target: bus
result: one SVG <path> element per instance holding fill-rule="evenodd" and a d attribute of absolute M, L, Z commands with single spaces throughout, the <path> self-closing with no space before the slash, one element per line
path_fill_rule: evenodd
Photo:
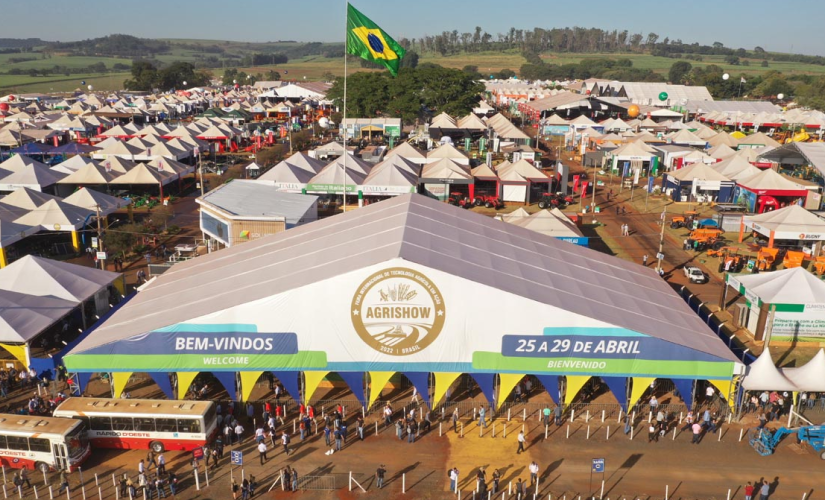
<path fill-rule="evenodd" d="M 45 473 L 51 470 L 66 470 L 71 472 L 81 465 L 90 454 L 91 450 L 86 434 L 86 426 L 82 421 L 36 416 L 7 414 L 0 417 L 0 462 L 4 467 L 34 469 Z"/>
<path fill-rule="evenodd" d="M 85 423 L 88 437 L 93 447 L 123 449 L 151 449 L 157 453 L 167 450 L 180 450 L 189 451 L 204 445 L 217 432 L 217 416 L 216 405 L 210 401 L 153 400 L 149 399 L 117 399 L 78 397 L 70 397 L 59 405 L 53 413 L 54 417 L 79 419 Z"/>

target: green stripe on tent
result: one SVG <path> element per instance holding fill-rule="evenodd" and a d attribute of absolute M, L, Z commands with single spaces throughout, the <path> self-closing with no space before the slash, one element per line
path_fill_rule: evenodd
<path fill-rule="evenodd" d="M 771 306 L 775 306 L 777 312 L 789 312 L 800 313 L 804 312 L 804 308 L 805 308 L 804 304 L 771 304 Z"/>

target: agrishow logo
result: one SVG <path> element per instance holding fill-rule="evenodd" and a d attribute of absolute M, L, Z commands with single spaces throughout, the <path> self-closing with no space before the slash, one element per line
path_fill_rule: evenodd
<path fill-rule="evenodd" d="M 377 272 L 369 277 L 359 286 L 352 300 L 351 311 L 352 323 L 361 339 L 378 352 L 390 355 L 401 356 L 412 354 L 424 349 L 433 342 L 442 331 L 446 315 L 443 298 L 439 290 L 429 278 L 418 271 L 406 268 L 392 268 Z"/>

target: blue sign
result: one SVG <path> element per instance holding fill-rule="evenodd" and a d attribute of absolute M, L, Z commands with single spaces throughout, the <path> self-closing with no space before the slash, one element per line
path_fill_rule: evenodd
<path fill-rule="evenodd" d="M 592 468 L 591 472 L 600 473 L 604 473 L 605 471 L 605 459 L 603 458 L 595 458 L 593 459 L 592 460 Z"/>
<path fill-rule="evenodd" d="M 589 245 L 589 238 L 584 236 L 580 237 L 556 237 L 557 239 L 571 243 L 581 246 L 588 247 Z"/>
<path fill-rule="evenodd" d="M 243 464 L 243 455 L 242 451 L 231 451 L 230 454 L 231 464 L 234 465 L 242 466 Z"/>
<path fill-rule="evenodd" d="M 298 353 L 297 335 L 292 333 L 247 332 L 228 325 L 221 331 L 203 332 L 181 327 L 181 331 L 157 331 L 118 343 L 109 344 L 90 350 L 88 354 L 143 354 L 166 355 L 172 354 L 183 355 L 189 354 L 206 355 L 235 354 L 263 354 L 294 355 Z"/>

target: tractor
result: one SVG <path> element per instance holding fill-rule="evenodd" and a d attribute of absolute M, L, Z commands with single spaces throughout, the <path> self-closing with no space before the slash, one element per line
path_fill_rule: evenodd
<path fill-rule="evenodd" d="M 698 252 L 708 248 L 718 250 L 725 246 L 726 243 L 722 236 L 722 231 L 718 229 L 699 229 L 691 231 L 689 241 L 694 242 L 694 247 Z"/>
<path fill-rule="evenodd" d="M 487 208 L 494 208 L 499 209 L 504 207 L 503 200 L 496 196 L 488 195 L 480 195 L 475 197 L 473 201 L 473 205 L 478 207 L 483 205 Z"/>
<path fill-rule="evenodd" d="M 449 197 L 447 201 L 449 204 L 467 209 L 472 208 L 473 204 L 471 199 L 460 192 L 451 192 Z"/>
<path fill-rule="evenodd" d="M 564 208 L 573 203 L 574 202 L 573 197 L 568 195 L 566 196 L 561 193 L 549 193 L 545 192 L 540 195 L 538 202 L 538 207 L 543 210 L 549 208 Z"/>
<path fill-rule="evenodd" d="M 768 456 L 772 454 L 783 438 L 787 435 L 795 434 L 798 443 L 804 443 L 810 445 L 813 449 L 819 455 L 821 459 L 825 460 L 825 425 L 813 426 L 814 425 L 791 429 L 782 427 L 773 432 L 765 428 L 756 428 L 748 430 L 748 443 L 762 456 Z"/>

